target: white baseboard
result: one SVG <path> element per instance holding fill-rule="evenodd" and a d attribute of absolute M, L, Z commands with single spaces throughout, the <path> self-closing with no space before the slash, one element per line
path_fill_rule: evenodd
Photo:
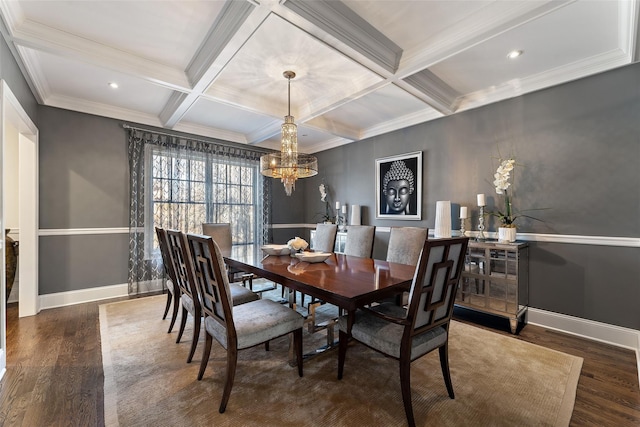
<path fill-rule="evenodd" d="M 527 323 L 582 337 L 588 339 L 628 349 L 635 351 L 639 384 L 640 382 L 640 331 L 633 329 L 603 323 L 538 309 L 529 307 L 527 314 Z"/>
<path fill-rule="evenodd" d="M 51 294 L 40 295 L 40 309 L 46 309 L 53 308 L 83 303 L 113 298 L 128 296 L 128 284 L 121 284 L 105 286 Z M 143 282 L 138 283 L 139 294 L 161 291 L 163 288 L 163 281 L 160 279 Z"/>
<path fill-rule="evenodd" d="M 47 309 L 95 301 L 112 298 L 128 296 L 128 284 L 122 284 L 84 289 L 80 290 L 40 295 L 40 309 Z"/>

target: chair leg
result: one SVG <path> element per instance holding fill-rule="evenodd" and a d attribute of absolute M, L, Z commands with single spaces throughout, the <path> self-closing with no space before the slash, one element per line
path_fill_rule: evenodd
<path fill-rule="evenodd" d="M 343 375 L 343 371 L 346 355 L 348 343 L 348 339 L 349 337 L 347 333 L 340 330 L 339 333 L 339 349 L 338 372 L 338 380 L 342 379 Z"/>
<path fill-rule="evenodd" d="M 174 326 L 177 319 L 178 311 L 180 304 L 180 298 L 178 293 L 174 293 L 173 296 L 173 309 L 171 321 L 169 326 L 168 333 L 171 333 L 173 326 Z"/>
<path fill-rule="evenodd" d="M 169 311 L 170 306 L 173 299 L 173 293 L 172 293 L 169 291 L 167 291 L 167 299 L 165 308 L 162 320 L 165 320 Z"/>
<path fill-rule="evenodd" d="M 186 322 L 188 313 L 187 309 L 183 307 L 181 315 L 181 321 L 177 339 L 175 343 L 179 343 L 180 341 L 186 325 Z"/>
<path fill-rule="evenodd" d="M 409 355 L 405 355 L 400 357 L 400 376 L 401 388 L 404 406 L 408 424 L 409 427 L 415 427 L 415 422 L 413 413 L 412 404 L 410 384 L 410 368 L 411 360 Z"/>
<path fill-rule="evenodd" d="M 213 340 L 210 334 L 205 332 L 205 345 L 199 371 L 198 378 L 196 379 L 200 380 L 202 379 L 208 363 L 209 358 Z"/>
<path fill-rule="evenodd" d="M 219 409 L 219 413 L 224 413 L 227 404 L 229 399 L 234 380 L 237 363 L 237 348 L 227 348 L 227 364 L 226 381 L 221 402 Z"/>
<path fill-rule="evenodd" d="M 193 357 L 199 340 L 200 327 L 201 323 L 201 318 L 199 315 L 196 319 L 194 316 L 194 330 L 192 339 L 192 343 L 189 355 L 187 359 L 187 363 L 191 363 Z"/>
<path fill-rule="evenodd" d="M 265 347 L 265 351 L 269 351 L 270 350 L 269 345 L 269 341 L 267 341 L 264 343 Z"/>
<path fill-rule="evenodd" d="M 448 361 L 448 343 L 445 343 L 445 345 L 439 348 L 440 363 L 446 387 L 450 398 L 453 399 L 455 398 L 451 379 L 449 366 Z"/>
<path fill-rule="evenodd" d="M 293 331 L 293 338 L 297 361 L 298 371 L 299 377 L 303 377 L 303 365 L 302 342 L 302 327 Z"/>

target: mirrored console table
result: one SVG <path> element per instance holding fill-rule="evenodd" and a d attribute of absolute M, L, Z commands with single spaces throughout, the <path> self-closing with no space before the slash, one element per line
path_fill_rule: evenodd
<path fill-rule="evenodd" d="M 499 243 L 495 241 L 478 242 L 470 241 L 465 261 L 465 268 L 462 274 L 456 298 L 456 305 L 482 312 L 508 318 L 510 322 L 511 332 L 516 333 L 519 319 L 523 319 L 528 307 L 528 244 L 520 242 L 508 243 Z"/>

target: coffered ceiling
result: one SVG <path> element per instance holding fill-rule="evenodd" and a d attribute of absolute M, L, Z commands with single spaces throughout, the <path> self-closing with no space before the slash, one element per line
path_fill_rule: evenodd
<path fill-rule="evenodd" d="M 40 104 L 263 147 L 278 148 L 280 127 L 287 110 L 287 81 L 281 73 L 290 69 L 298 75 L 291 81 L 291 112 L 299 127 L 300 151 L 312 153 L 502 100 L 629 64 L 637 59 L 639 0 L 579 0 L 575 1 L 491 0 L 345 0 L 113 1 L 97 0 L 75 1 L 0 1 L 3 34 L 19 62 Z M 507 59 L 508 52 L 522 50 L 521 57 Z"/>

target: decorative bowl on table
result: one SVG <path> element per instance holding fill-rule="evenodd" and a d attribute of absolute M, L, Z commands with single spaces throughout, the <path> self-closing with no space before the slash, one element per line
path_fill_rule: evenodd
<path fill-rule="evenodd" d="M 289 255 L 291 250 L 290 249 L 287 245 L 269 244 L 268 245 L 264 245 L 261 247 L 262 251 L 268 255 L 282 256 L 283 255 Z"/>
<path fill-rule="evenodd" d="M 306 251 L 306 252 L 295 253 L 295 257 L 302 261 L 310 263 L 318 263 L 323 262 L 330 257 L 333 253 L 325 252 L 310 252 Z"/>

